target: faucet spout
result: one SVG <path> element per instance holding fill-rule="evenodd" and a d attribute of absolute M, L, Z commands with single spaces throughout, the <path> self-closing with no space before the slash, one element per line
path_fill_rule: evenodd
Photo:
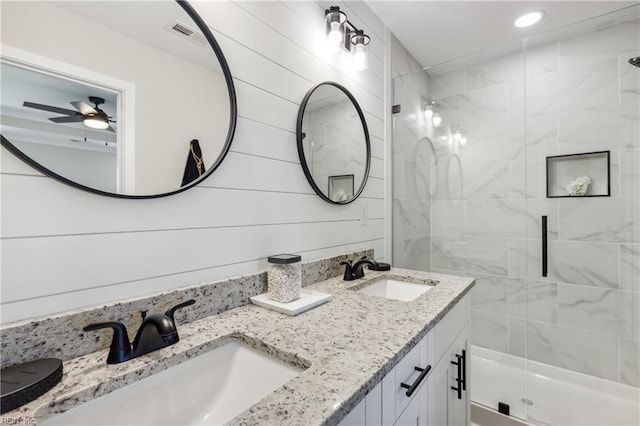
<path fill-rule="evenodd" d="M 345 281 L 350 281 L 364 277 L 364 272 L 363 268 L 365 264 L 368 264 L 372 270 L 388 270 L 390 269 L 388 264 L 383 264 L 386 265 L 385 269 L 381 269 L 381 265 L 378 264 L 375 260 L 367 258 L 368 257 L 364 256 L 354 264 L 350 261 L 344 261 L 339 264 L 345 265 L 345 271 L 343 279 Z"/>
<path fill-rule="evenodd" d="M 364 277 L 364 270 L 363 268 L 365 264 L 367 264 L 371 266 L 377 266 L 377 262 L 374 261 L 376 260 L 369 259 L 365 256 L 353 265 L 353 275 L 355 279 L 362 278 Z"/>
<path fill-rule="evenodd" d="M 132 358 L 137 357 L 176 343 L 180 340 L 174 322 L 163 314 L 153 314 L 145 318 L 137 333 L 132 346 Z"/>
<path fill-rule="evenodd" d="M 176 310 L 194 304 L 195 300 L 192 299 L 175 306 L 170 309 L 164 314 L 155 314 L 147 316 L 145 311 L 142 312 L 143 321 L 136 334 L 133 344 L 130 343 L 126 327 L 121 322 L 110 322 L 91 324 L 84 327 L 83 331 L 90 331 L 105 328 L 111 328 L 114 330 L 111 346 L 107 359 L 108 364 L 120 363 L 177 343 L 179 339 L 177 328 L 174 318 L 174 314 Z"/>

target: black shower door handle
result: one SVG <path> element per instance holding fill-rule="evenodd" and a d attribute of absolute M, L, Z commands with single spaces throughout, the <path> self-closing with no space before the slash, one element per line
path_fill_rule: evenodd
<path fill-rule="evenodd" d="M 547 256 L 548 248 L 547 233 L 548 235 L 547 228 L 547 216 L 543 214 L 542 219 L 542 276 L 547 278 L 548 268 L 548 261 Z"/>

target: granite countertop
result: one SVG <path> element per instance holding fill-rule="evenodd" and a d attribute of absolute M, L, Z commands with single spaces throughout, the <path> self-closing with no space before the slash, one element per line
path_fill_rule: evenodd
<path fill-rule="evenodd" d="M 398 269 L 384 272 L 366 271 L 366 277 L 348 283 L 337 277 L 305 287 L 332 294 L 330 302 L 294 317 L 251 305 L 233 309 L 179 326 L 180 340 L 177 344 L 115 366 L 106 364 L 107 351 L 100 351 L 64 362 L 64 375 L 61 382 L 40 398 L 18 409 L 4 414 L 0 418 L 11 417 L 35 418 L 40 421 L 152 374 L 223 345 L 235 337 L 291 363 L 308 369 L 229 422 L 234 425 L 337 424 L 371 390 L 473 286 L 472 278 Z M 352 291 L 381 276 L 425 282 L 431 279 L 440 281 L 434 288 L 411 302 L 396 301 Z"/>

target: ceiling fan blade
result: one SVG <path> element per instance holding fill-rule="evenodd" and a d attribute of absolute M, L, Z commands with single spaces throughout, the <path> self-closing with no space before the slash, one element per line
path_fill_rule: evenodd
<path fill-rule="evenodd" d="M 82 122 L 84 119 L 84 117 L 78 113 L 73 113 L 75 114 L 74 116 L 60 117 L 49 118 L 50 121 L 57 123 L 65 123 Z"/>
<path fill-rule="evenodd" d="M 86 103 L 82 101 L 77 101 L 73 102 L 70 102 L 82 115 L 86 115 L 91 113 L 95 114 L 98 112 L 93 107 Z"/>
<path fill-rule="evenodd" d="M 62 114 L 69 115 L 74 115 L 78 113 L 72 110 L 46 105 L 29 102 L 23 102 L 23 106 L 36 109 Z"/>

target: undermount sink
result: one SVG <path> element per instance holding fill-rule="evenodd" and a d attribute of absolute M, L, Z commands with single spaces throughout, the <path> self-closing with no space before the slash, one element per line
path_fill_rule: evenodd
<path fill-rule="evenodd" d="M 226 423 L 298 375 L 302 370 L 234 339 L 225 345 L 93 400 L 46 420 L 42 425 L 218 425 Z"/>
<path fill-rule="evenodd" d="M 430 282 L 421 283 L 411 282 L 407 282 L 391 278 L 383 278 L 366 284 L 362 287 L 355 290 L 359 293 L 407 302 L 414 300 L 433 288 L 437 281 L 433 280 L 427 280 Z"/>

